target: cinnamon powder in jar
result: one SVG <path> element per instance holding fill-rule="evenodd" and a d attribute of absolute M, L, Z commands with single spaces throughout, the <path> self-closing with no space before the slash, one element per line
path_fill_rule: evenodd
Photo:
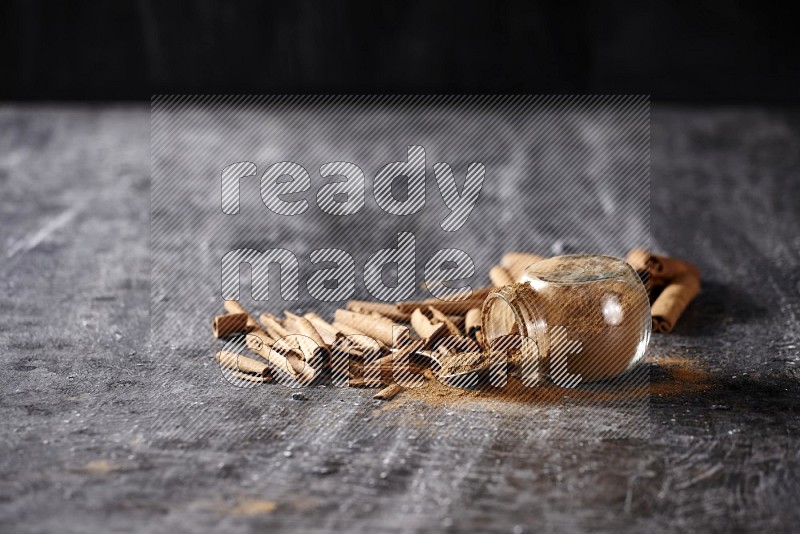
<path fill-rule="evenodd" d="M 651 318 L 647 291 L 635 271 L 624 260 L 607 256 L 585 255 L 557 256 L 537 262 L 526 269 L 521 282 L 496 289 L 487 298 L 482 309 L 483 330 L 487 346 L 497 348 L 497 342 L 515 334 L 531 340 L 517 345 L 509 354 L 511 362 L 519 369 L 550 378 L 560 384 L 566 385 L 615 377 L 623 373 L 643 357 L 648 343 L 651 329 Z"/>

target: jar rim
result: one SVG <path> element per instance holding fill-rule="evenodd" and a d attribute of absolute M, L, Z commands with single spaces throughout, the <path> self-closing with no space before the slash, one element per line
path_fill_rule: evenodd
<path fill-rule="evenodd" d="M 547 350 L 547 340 L 544 318 L 538 310 L 530 297 L 522 298 L 519 292 L 525 292 L 535 296 L 526 283 L 518 283 L 492 290 L 487 296 L 481 309 L 482 330 L 487 350 L 491 350 L 491 344 L 493 340 L 505 335 L 519 335 L 530 339 L 534 343 L 536 354 L 522 356 L 530 356 L 539 358 L 540 365 Z M 505 316 L 505 324 L 499 326 L 504 332 L 497 331 L 498 325 L 491 320 L 497 317 L 498 307 L 504 305 L 510 314 Z M 512 332 L 515 325 L 518 332 Z M 511 322 L 507 323 L 510 317 Z"/>

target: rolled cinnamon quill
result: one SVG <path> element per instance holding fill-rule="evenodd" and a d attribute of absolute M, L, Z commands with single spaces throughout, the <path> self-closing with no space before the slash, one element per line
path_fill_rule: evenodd
<path fill-rule="evenodd" d="M 484 287 L 472 288 L 468 297 L 461 298 L 460 300 L 472 300 L 485 299 L 492 290 L 496 289 L 493 285 L 485 286 Z M 420 283 L 420 288 L 432 292 L 432 290 L 441 287 L 445 287 L 448 289 L 453 289 L 445 285 L 451 281 L 428 280 L 430 281 L 424 281 Z M 451 300 L 459 300 L 454 295 Z"/>
<path fill-rule="evenodd" d="M 395 379 L 394 373 L 401 375 L 409 373 L 419 374 L 423 371 L 424 367 L 415 362 L 408 361 L 404 362 L 393 354 L 381 358 L 375 361 L 364 364 L 360 364 L 354 361 L 354 366 L 361 365 L 364 373 L 373 376 L 381 375 L 383 380 L 387 383 Z"/>
<path fill-rule="evenodd" d="M 368 314 L 372 312 L 376 312 L 381 315 L 395 321 L 407 322 L 410 318 L 410 314 L 399 310 L 396 304 L 381 302 L 374 302 L 354 300 L 347 301 L 346 309 L 357 313 Z"/>
<path fill-rule="evenodd" d="M 700 272 L 698 268 L 690 262 L 662 255 L 654 254 L 646 250 L 640 249 L 632 249 L 625 260 L 638 272 L 646 272 L 653 286 L 661 286 L 667 284 L 680 275 L 687 273 L 693 274 L 696 278 L 700 279 Z"/>
<path fill-rule="evenodd" d="M 433 343 L 433 348 L 440 356 L 445 356 L 455 351 L 458 352 L 477 352 L 481 350 L 481 346 L 479 346 L 478 342 L 469 337 L 459 336 L 449 336 Z"/>
<path fill-rule="evenodd" d="M 650 252 L 644 249 L 638 248 L 630 250 L 626 258 L 627 263 L 630 265 L 636 270 L 640 272 L 649 270 Z"/>
<path fill-rule="evenodd" d="M 358 388 L 370 388 L 379 387 L 385 385 L 385 384 L 381 382 L 379 378 L 376 380 L 371 378 L 357 377 L 354 376 L 349 378 L 347 382 L 347 387 Z"/>
<path fill-rule="evenodd" d="M 638 248 L 630 251 L 626 258 L 627 263 L 635 270 L 645 286 L 652 302 L 652 291 L 654 286 L 660 287 L 664 285 L 665 281 L 663 280 L 658 280 L 655 284 L 651 275 L 650 268 L 648 264 L 650 257 L 650 252 L 644 249 Z"/>
<path fill-rule="evenodd" d="M 440 323 L 445 325 L 448 335 L 457 336 L 461 336 L 461 331 L 449 317 L 436 307 L 432 306 L 428 306 L 427 309 L 431 317 L 431 321 L 435 324 Z"/>
<path fill-rule="evenodd" d="M 263 325 L 267 332 L 273 339 L 278 339 L 289 335 L 289 331 L 282 325 L 280 321 L 275 315 L 268 313 L 262 313 L 259 318 L 260 323 Z"/>
<path fill-rule="evenodd" d="M 364 376 L 369 377 L 380 376 L 382 381 L 388 384 L 395 381 L 402 381 L 413 379 L 413 375 L 418 375 L 422 372 L 422 368 L 416 363 L 411 360 L 412 355 L 417 351 L 423 349 L 423 342 L 418 340 L 409 342 L 399 349 L 388 355 L 371 362 L 364 364 Z"/>
<path fill-rule="evenodd" d="M 305 314 L 302 316 L 312 324 L 328 347 L 332 347 L 337 341 L 345 335 L 343 334 L 332 325 L 323 319 L 318 314 L 311 312 Z"/>
<path fill-rule="evenodd" d="M 311 350 L 317 347 L 327 352 L 330 352 L 330 346 L 326 343 L 312 323 L 304 317 L 299 316 L 285 310 L 286 319 L 286 323 L 291 332 L 303 336 L 300 340 L 301 347 L 303 348 L 304 338 L 313 341 L 313 346 L 308 344 Z"/>
<path fill-rule="evenodd" d="M 413 329 L 424 341 L 424 345 L 429 348 L 433 342 L 448 334 L 446 324 L 440 322 L 435 324 L 423 313 L 421 309 L 417 308 L 411 315 L 410 321 Z"/>
<path fill-rule="evenodd" d="M 400 393 L 406 389 L 399 384 L 393 383 L 380 391 L 373 396 L 374 399 L 383 400 L 390 400 Z"/>
<path fill-rule="evenodd" d="M 390 319 L 380 316 L 363 314 L 340 309 L 335 312 L 335 321 L 352 326 L 376 340 L 381 342 L 390 347 L 398 346 L 410 337 L 407 326 L 398 325 Z"/>
<path fill-rule="evenodd" d="M 690 273 L 699 280 L 700 278 L 700 270 L 693 264 L 687 261 L 651 253 L 650 258 L 651 272 L 653 276 L 668 280 L 672 280 L 681 274 Z"/>
<path fill-rule="evenodd" d="M 513 284 L 514 282 L 508 270 L 504 267 L 498 265 L 491 268 L 489 272 L 489 277 L 492 283 L 496 287 L 502 287 Z"/>
<path fill-rule="evenodd" d="M 236 334 L 246 333 L 249 329 L 247 325 L 249 317 L 247 313 L 230 313 L 213 317 L 212 326 L 213 333 L 216 338 L 221 338 Z"/>
<path fill-rule="evenodd" d="M 238 371 L 234 371 L 230 374 L 230 378 L 243 381 L 257 383 L 261 383 L 270 382 L 273 380 L 271 375 L 267 374 L 262 376 L 249 374 Z"/>
<path fill-rule="evenodd" d="M 465 329 L 466 335 L 476 341 L 479 345 L 483 346 L 481 315 L 481 309 L 477 308 L 473 308 L 467 312 L 465 319 Z"/>
<path fill-rule="evenodd" d="M 465 319 L 465 315 L 456 315 L 450 314 L 446 316 L 450 322 L 451 321 L 455 326 L 459 327 L 459 329 L 464 326 Z M 466 313 L 465 311 L 464 314 Z"/>
<path fill-rule="evenodd" d="M 268 374 L 269 365 L 242 355 L 228 351 L 220 351 L 216 353 L 216 360 L 224 367 L 246 373 L 253 373 L 259 375 L 264 375 Z"/>
<path fill-rule="evenodd" d="M 482 306 L 485 297 L 477 298 L 471 297 L 470 299 L 457 301 L 449 301 L 437 299 L 428 299 L 420 301 L 406 301 L 397 303 L 398 309 L 403 312 L 412 313 L 415 309 L 420 308 L 424 309 L 428 306 L 434 306 L 439 310 L 446 314 L 461 315 L 465 314 L 469 309 Z"/>
<path fill-rule="evenodd" d="M 288 351 L 283 355 L 273 348 L 274 344 L 269 343 L 270 339 L 263 331 L 255 330 L 246 336 L 246 344 L 248 348 L 272 364 L 273 368 L 283 373 L 293 379 L 301 383 L 308 383 L 315 377 L 316 371 L 308 363 L 303 361 L 302 357 L 295 351 Z"/>
<path fill-rule="evenodd" d="M 347 340 L 361 348 L 367 350 L 383 350 L 387 347 L 384 343 L 354 326 L 336 321 L 334 321 L 332 325 L 338 331 L 345 336 Z"/>
<path fill-rule="evenodd" d="M 467 312 L 465 319 L 465 329 L 467 334 L 471 336 L 474 331 L 481 329 L 481 308 L 473 308 Z"/>
<path fill-rule="evenodd" d="M 269 313 L 262 313 L 259 318 L 261 324 L 265 327 L 266 331 L 275 341 L 278 349 L 285 350 L 295 350 L 302 351 L 298 338 L 290 337 L 292 333 L 286 328 L 277 317 Z"/>
<path fill-rule="evenodd" d="M 652 305 L 651 312 L 654 332 L 661 332 L 666 333 L 671 332 L 684 310 L 700 291 L 700 278 L 693 272 L 686 272 L 676 276 L 664 289 Z"/>
<path fill-rule="evenodd" d="M 251 316 L 239 302 L 235 300 L 226 300 L 223 304 L 224 309 L 230 314 L 245 314 L 247 317 L 246 327 L 248 331 L 257 328 L 258 324 L 255 319 Z"/>

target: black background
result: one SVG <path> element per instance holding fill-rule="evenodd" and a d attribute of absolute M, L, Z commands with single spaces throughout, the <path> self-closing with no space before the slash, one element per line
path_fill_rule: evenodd
<path fill-rule="evenodd" d="M 723 0 L 675 3 L 435 3 L 245 3 L 108 0 L 101 3 L 0 0 L 0 98 L 0 153 L 0 532 L 361 532 L 453 530 L 459 532 L 791 532 L 800 522 L 800 182 L 797 19 L 766 2 L 738 3 Z M 533 406 L 522 415 L 538 431 L 522 434 L 515 405 L 407 404 L 402 395 L 384 408 L 365 388 L 305 388 L 306 401 L 293 400 L 294 390 L 273 384 L 248 391 L 230 386 L 215 370 L 210 350 L 194 350 L 179 342 L 163 348 L 150 339 L 153 286 L 151 173 L 168 167 L 173 182 L 213 179 L 153 158 L 151 93 L 267 92 L 391 92 L 652 93 L 650 211 L 652 246 L 657 251 L 695 262 L 703 273 L 703 288 L 670 335 L 654 334 L 649 349 L 651 439 L 550 440 L 563 429 L 599 428 L 603 413 L 586 412 L 571 399 Z M 263 122 L 224 137 L 193 117 L 180 137 L 156 138 L 185 161 L 226 151 L 253 154 L 260 166 L 284 158 L 267 129 L 284 127 L 299 146 L 309 142 L 291 122 Z M 554 244 L 531 239 L 552 224 L 545 212 L 538 226 L 522 232 L 501 207 L 522 188 L 547 196 L 551 188 L 537 188 L 537 173 L 520 172 L 482 200 L 497 217 L 469 228 L 483 235 L 485 260 L 512 249 L 554 254 Z M 258 238 L 295 251 L 334 245 L 332 222 L 314 243 L 309 219 L 297 218 L 298 228 L 274 225 Z M 515 161 L 543 169 L 549 154 L 524 138 L 485 131 L 485 150 L 507 143 Z M 616 144 L 576 127 L 578 144 L 603 161 Z M 174 313 L 165 325 L 184 335 L 195 327 L 210 336 L 209 319 Z M 363 133 L 348 151 L 387 141 L 374 121 L 362 121 Z M 386 227 L 361 219 L 358 233 L 341 224 L 337 238 L 357 240 L 370 230 L 387 239 Z M 174 243 L 209 257 L 211 248 L 176 231 Z M 597 231 L 590 219 L 579 217 L 583 236 Z M 198 204 L 188 196 L 186 229 Z M 92 100 L 139 99 L 130 106 Z M 596 179 L 599 200 L 609 181 Z M 460 144 L 462 131 L 442 134 Z M 586 174 L 608 168 L 585 163 Z M 451 246 L 468 242 L 462 230 Z M 50 104 L 38 99 L 88 101 Z"/>
<path fill-rule="evenodd" d="M 657 101 L 796 103 L 799 97 L 797 19 L 773 3 L 708 0 L 693 2 L 475 2 L 433 2 L 420 0 L 392 3 L 357 0 L 342 2 L 287 1 L 277 2 L 207 0 L 192 2 L 152 0 L 77 2 L 37 0 L 6 0 L 2 5 L 0 98 L 8 100 L 81 100 L 148 99 L 155 93 L 623 93 L 649 94 Z"/>

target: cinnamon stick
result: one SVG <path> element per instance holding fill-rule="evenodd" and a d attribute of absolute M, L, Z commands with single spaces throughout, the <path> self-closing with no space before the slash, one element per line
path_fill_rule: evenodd
<path fill-rule="evenodd" d="M 411 362 L 410 357 L 413 353 L 423 348 L 423 341 L 416 340 L 406 344 L 401 348 L 390 354 L 372 362 L 367 363 L 364 367 L 365 374 L 370 375 L 375 373 L 379 373 L 383 382 L 388 384 L 394 381 L 394 371 L 401 373 L 401 377 L 410 373 L 418 373 L 422 370 L 419 365 Z"/>
<path fill-rule="evenodd" d="M 349 378 L 359 377 L 363 376 L 363 370 L 364 352 L 359 348 L 349 343 L 346 338 L 342 337 L 332 348 L 330 363 L 330 370 L 334 384 L 338 386 L 346 386 L 346 380 Z"/>
<path fill-rule="evenodd" d="M 357 388 L 372 388 L 381 386 L 385 385 L 381 382 L 381 383 L 376 384 L 374 380 L 361 377 L 350 377 L 347 383 L 348 387 Z"/>
<path fill-rule="evenodd" d="M 651 253 L 650 258 L 651 271 L 654 276 L 668 280 L 672 280 L 681 274 L 690 273 L 699 280 L 700 278 L 700 270 L 693 264 L 687 261 Z"/>
<path fill-rule="evenodd" d="M 348 340 L 362 348 L 368 350 L 376 349 L 381 350 L 387 347 L 379 340 L 378 340 L 354 326 L 336 321 L 331 325 L 345 336 Z"/>
<path fill-rule="evenodd" d="M 380 302 L 374 302 L 354 300 L 347 301 L 346 309 L 357 313 L 368 314 L 371 312 L 376 312 L 383 316 L 395 321 L 406 322 L 410 320 L 410 314 L 399 310 L 396 304 Z"/>
<path fill-rule="evenodd" d="M 465 316 L 463 315 L 467 312 L 464 312 L 464 314 L 457 315 L 449 314 L 447 316 L 448 320 L 449 320 L 460 329 L 462 326 L 463 328 Z"/>
<path fill-rule="evenodd" d="M 700 279 L 694 272 L 688 271 L 676 276 L 664 289 L 654 302 L 651 311 L 653 326 L 653 331 L 666 333 L 671 332 L 684 310 L 700 291 Z"/>
<path fill-rule="evenodd" d="M 500 265 L 498 265 L 491 268 L 489 272 L 489 277 L 492 283 L 496 287 L 502 287 L 513 284 L 514 282 L 508 270 Z"/>
<path fill-rule="evenodd" d="M 262 383 L 271 382 L 273 379 L 271 375 L 267 374 L 262 376 L 256 375 L 247 374 L 240 371 L 234 371 L 230 374 L 230 378 L 244 381 L 258 383 Z"/>
<path fill-rule="evenodd" d="M 409 313 L 413 313 L 414 309 L 420 308 L 424 309 L 429 306 L 433 306 L 445 314 L 462 315 L 466 313 L 469 309 L 482 306 L 484 298 L 477 299 L 471 298 L 467 300 L 455 301 L 449 301 L 437 299 L 428 299 L 420 301 L 412 301 L 398 302 L 397 306 L 400 311 Z"/>
<path fill-rule="evenodd" d="M 398 383 L 393 383 L 388 386 L 377 393 L 373 397 L 374 399 L 383 400 L 390 400 L 406 389 Z"/>
<path fill-rule="evenodd" d="M 460 336 L 461 332 L 457 326 L 450 320 L 450 318 L 437 308 L 433 306 L 428 306 L 427 309 L 431 315 L 431 319 L 433 323 L 439 323 L 444 324 L 446 328 L 449 335 Z"/>
<path fill-rule="evenodd" d="M 353 362 L 353 367 L 357 369 L 360 364 L 362 370 L 368 374 L 373 376 L 380 375 L 383 383 L 388 383 L 394 380 L 394 372 L 404 373 L 422 373 L 423 367 L 417 363 L 409 362 L 402 364 L 397 362 L 396 354 L 392 354 L 378 359 L 378 360 L 364 364 L 357 362 Z"/>
<path fill-rule="evenodd" d="M 332 351 L 339 351 L 342 353 L 347 354 L 350 359 L 359 360 L 363 360 L 365 352 L 364 348 L 349 342 L 347 338 L 342 338 L 332 347 Z"/>
<path fill-rule="evenodd" d="M 465 329 L 466 335 L 476 341 L 481 347 L 483 344 L 482 326 L 481 317 L 481 308 L 473 308 L 467 312 L 465 319 Z"/>
<path fill-rule="evenodd" d="M 245 309 L 238 301 L 234 300 L 226 300 L 223 304 L 224 309 L 230 314 L 238 314 L 243 313 L 247 315 L 247 321 L 246 326 L 248 331 L 257 328 L 258 324 L 255 320 Z"/>
<path fill-rule="evenodd" d="M 272 364 L 274 368 L 278 370 L 301 383 L 307 383 L 313 380 L 316 374 L 315 369 L 311 367 L 308 363 L 304 362 L 302 358 L 296 351 L 291 350 L 283 354 L 274 349 L 274 344 L 267 343 L 270 339 L 268 335 L 260 330 L 255 330 L 246 336 L 246 344 L 248 348 Z"/>
<path fill-rule="evenodd" d="M 481 350 L 481 346 L 474 340 L 472 338 L 460 336 L 448 336 L 434 343 L 433 347 L 440 355 L 445 356 L 455 351 L 460 352 L 473 352 Z"/>
<path fill-rule="evenodd" d="M 285 310 L 286 320 L 286 324 L 289 328 L 290 333 L 298 335 L 298 342 L 305 355 L 307 360 L 314 357 L 323 359 L 325 355 L 330 352 L 330 348 L 321 337 L 315 327 L 305 318 L 294 314 Z"/>
<path fill-rule="evenodd" d="M 630 251 L 626 258 L 627 263 L 634 269 L 642 281 L 652 302 L 653 287 L 662 287 L 666 282 L 663 280 L 654 281 L 651 275 L 650 268 L 648 264 L 650 255 L 649 251 L 639 248 Z"/>
<path fill-rule="evenodd" d="M 398 325 L 390 319 L 380 316 L 363 314 L 340 309 L 335 312 L 335 321 L 352 326 L 388 346 L 399 346 L 401 342 L 410 338 L 408 328 L 409 327 Z"/>
<path fill-rule="evenodd" d="M 330 347 L 334 345 L 343 335 L 340 331 L 317 314 L 312 312 L 305 313 L 303 317 L 311 323 L 325 343 Z"/>
<path fill-rule="evenodd" d="M 434 298 L 426 300 L 435 301 L 440 301 L 445 300 L 454 302 L 460 300 L 481 300 L 486 298 L 490 292 L 497 288 L 492 285 L 476 288 L 472 287 L 469 296 L 461 296 L 461 292 L 466 290 L 466 288 L 451 288 L 445 285 L 445 283 L 441 281 L 426 281 L 421 283 L 421 288 L 434 294 L 433 291 L 440 287 L 445 288 L 450 291 L 454 289 L 460 293 L 457 295 L 452 295 L 446 299 L 438 299 Z"/>
<path fill-rule="evenodd" d="M 637 272 L 646 272 L 653 286 L 659 286 L 667 284 L 673 280 L 678 276 L 687 273 L 692 273 L 698 280 L 700 277 L 700 271 L 695 265 L 687 261 L 662 255 L 655 254 L 644 249 L 638 248 L 630 251 L 626 260 Z"/>
<path fill-rule="evenodd" d="M 424 341 L 425 347 L 430 347 L 433 342 L 439 339 L 447 333 L 446 325 L 440 322 L 436 324 L 432 323 L 430 319 L 423 313 L 421 309 L 417 308 L 411 315 L 410 321 L 413 329 Z"/>
<path fill-rule="evenodd" d="M 640 248 L 635 248 L 629 252 L 626 258 L 627 263 L 632 266 L 635 270 L 640 272 L 649 270 L 650 251 Z"/>
<path fill-rule="evenodd" d="M 264 326 L 267 332 L 276 340 L 289 335 L 289 332 L 284 327 L 276 316 L 270 313 L 262 313 L 259 318 L 260 323 Z"/>
<path fill-rule="evenodd" d="M 249 317 L 247 313 L 230 313 L 228 314 L 220 315 L 213 317 L 212 325 L 213 335 L 217 338 L 223 338 L 235 334 L 246 333 L 248 329 L 247 325 Z"/>
<path fill-rule="evenodd" d="M 251 373 L 259 375 L 264 375 L 268 374 L 269 365 L 236 353 L 228 351 L 220 351 L 216 353 L 216 360 L 224 367 L 246 373 Z"/>
<path fill-rule="evenodd" d="M 265 328 L 267 333 L 275 340 L 275 342 L 281 350 L 295 350 L 303 352 L 298 339 L 291 336 L 291 332 L 287 330 L 277 317 L 269 313 L 262 313 L 258 319 Z"/>

